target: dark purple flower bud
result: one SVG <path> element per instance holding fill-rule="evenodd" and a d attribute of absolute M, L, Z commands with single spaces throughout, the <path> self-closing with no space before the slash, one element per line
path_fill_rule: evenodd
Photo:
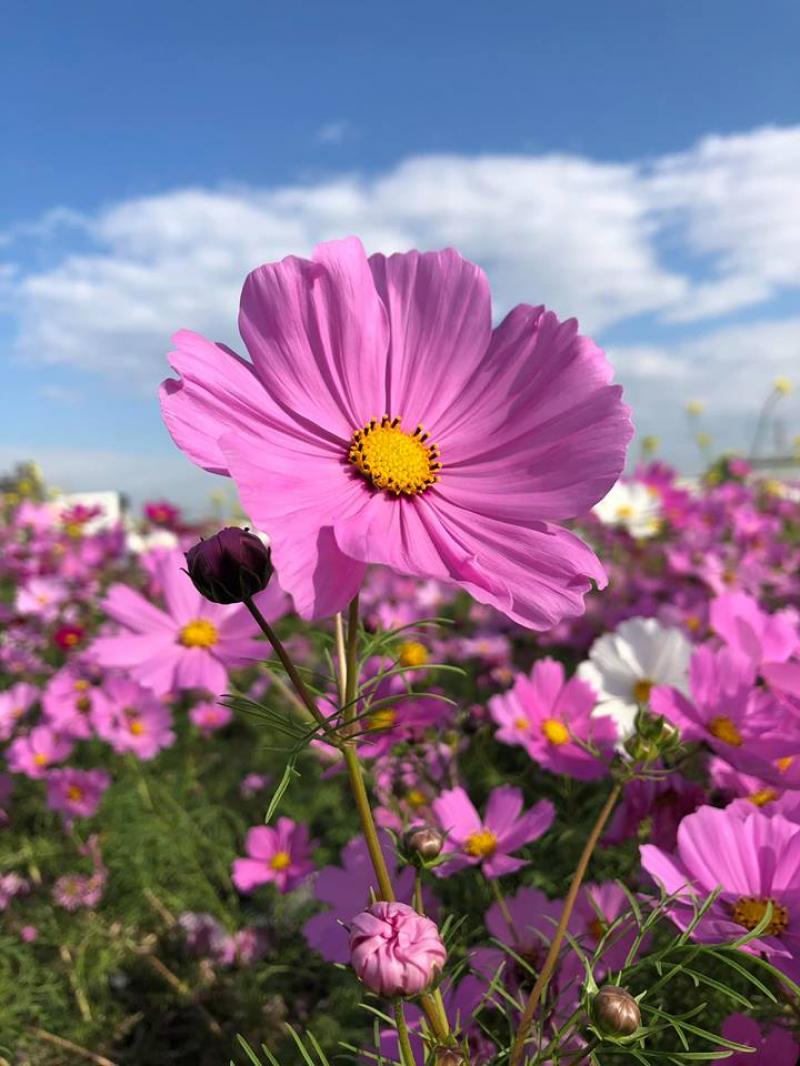
<path fill-rule="evenodd" d="M 641 1015 L 639 1007 L 633 996 L 626 990 L 618 986 L 606 985 L 599 989 L 592 1002 L 592 1018 L 598 1029 L 606 1035 L 616 1037 L 630 1036 L 638 1030 L 641 1024 Z"/>
<path fill-rule="evenodd" d="M 201 541 L 192 547 L 186 554 L 188 573 L 195 587 L 206 599 L 219 604 L 241 603 L 267 588 L 273 572 L 269 550 L 255 534 L 237 527 L 227 527 L 212 537 Z"/>

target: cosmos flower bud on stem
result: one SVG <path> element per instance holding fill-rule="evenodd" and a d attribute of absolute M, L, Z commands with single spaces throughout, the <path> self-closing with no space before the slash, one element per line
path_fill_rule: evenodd
<path fill-rule="evenodd" d="M 468 1060 L 463 1053 L 456 1048 L 450 1047 L 442 1047 L 436 1049 L 434 1055 L 434 1066 L 466 1066 Z"/>
<path fill-rule="evenodd" d="M 410 906 L 396 902 L 378 901 L 354 918 L 350 932 L 351 963 L 357 976 L 370 991 L 387 999 L 415 996 L 427 990 L 437 978 L 446 960 L 446 950 L 434 922 L 418 913 Z"/>
<path fill-rule="evenodd" d="M 255 534 L 237 527 L 227 527 L 215 535 L 196 544 L 186 553 L 187 571 L 196 589 L 209 601 L 220 604 L 242 603 L 266 588 L 273 573 L 270 551 Z"/>
<path fill-rule="evenodd" d="M 607 985 L 600 988 L 592 1001 L 591 1009 L 593 1022 L 599 1030 L 607 1036 L 624 1037 L 634 1034 L 641 1026 L 641 1015 L 639 1007 L 633 996 L 626 989 L 613 985 Z"/>
<path fill-rule="evenodd" d="M 438 829 L 428 826 L 418 826 L 409 830 L 404 837 L 404 845 L 406 851 L 412 859 L 424 862 L 429 862 L 438 857 L 442 850 L 444 843 L 444 836 Z"/>

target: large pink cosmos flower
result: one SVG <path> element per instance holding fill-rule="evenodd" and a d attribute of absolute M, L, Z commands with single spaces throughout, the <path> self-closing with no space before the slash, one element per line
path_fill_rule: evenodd
<path fill-rule="evenodd" d="M 681 929 L 687 929 L 693 917 L 692 903 L 702 902 L 715 888 L 722 891 L 690 935 L 702 943 L 727 943 L 754 929 L 766 915 L 768 904 L 772 904 L 771 919 L 761 936 L 744 944 L 743 951 L 765 955 L 775 966 L 796 982 L 800 976 L 800 875 L 800 826 L 778 815 L 769 818 L 754 806 L 746 817 L 730 808 L 720 809 L 704 806 L 684 819 L 678 832 L 677 853 L 670 854 L 650 844 L 640 848 L 642 866 L 668 894 L 678 894 L 670 908 L 670 916 Z"/>
<path fill-rule="evenodd" d="M 341 610 L 360 588 L 366 563 L 382 563 L 401 573 L 455 583 L 523 625 L 541 630 L 580 613 L 592 580 L 605 585 L 605 573 L 593 551 L 555 522 L 587 512 L 618 479 L 633 426 L 601 349 L 545 308 L 519 305 L 492 331 L 489 285 L 482 270 L 453 251 L 367 256 L 355 238 L 319 245 L 310 261 L 294 257 L 255 269 L 244 282 L 239 326 L 252 363 L 188 330 L 176 333 L 170 362 L 181 378 L 162 385 L 162 414 L 176 444 L 201 468 L 233 477 L 247 513 L 270 536 L 274 562 L 301 615 L 314 619 Z"/>
<path fill-rule="evenodd" d="M 188 689 L 206 690 L 214 696 L 224 693 L 228 686 L 228 668 L 263 658 L 264 646 L 254 639 L 258 631 L 254 621 L 243 605 L 222 606 L 205 600 L 195 588 L 185 571 L 185 558 L 179 550 L 161 554 L 155 563 L 157 583 L 163 592 L 167 610 L 162 610 L 124 583 L 112 585 L 102 603 L 104 610 L 121 628 L 119 635 L 97 638 L 89 652 L 101 666 L 123 669 L 133 678 L 159 696 Z M 277 587 L 256 598 L 267 617 L 274 618 L 276 613 L 270 608 L 282 597 Z"/>

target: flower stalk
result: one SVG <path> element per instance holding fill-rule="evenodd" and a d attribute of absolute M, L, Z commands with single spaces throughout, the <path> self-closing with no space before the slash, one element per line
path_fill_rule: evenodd
<path fill-rule="evenodd" d="M 526 1044 L 537 1009 L 557 962 L 563 939 L 593 852 L 622 791 L 623 783 L 616 782 L 597 818 L 578 861 L 546 959 L 528 999 L 509 1057 L 509 1066 L 522 1066 Z"/>

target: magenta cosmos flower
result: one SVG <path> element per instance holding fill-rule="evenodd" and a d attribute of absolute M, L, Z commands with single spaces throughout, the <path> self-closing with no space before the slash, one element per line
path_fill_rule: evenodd
<path fill-rule="evenodd" d="M 678 833 L 677 853 L 671 855 L 650 844 L 640 847 L 642 866 L 668 894 L 679 894 L 670 908 L 670 917 L 684 930 L 693 918 L 692 902 L 701 902 L 717 888 L 722 891 L 693 932 L 693 938 L 704 943 L 725 943 L 741 937 L 745 931 L 753 930 L 766 914 L 769 902 L 773 907 L 770 921 L 762 936 L 748 942 L 742 950 L 767 956 L 771 963 L 796 982 L 800 976 L 800 826 L 779 815 L 769 817 L 756 807 L 743 816 L 741 812 L 704 806 L 683 820 Z"/>
<path fill-rule="evenodd" d="M 540 800 L 528 812 L 522 813 L 523 799 L 521 790 L 510 786 L 502 786 L 491 791 L 482 820 L 464 789 L 459 787 L 444 791 L 432 804 L 435 816 L 447 835 L 444 851 L 453 857 L 435 871 L 447 875 L 470 865 L 482 865 L 484 875 L 488 878 L 496 878 L 515 871 L 527 865 L 526 861 L 513 858 L 511 853 L 542 836 L 550 827 L 554 818 L 554 805 L 548 800 Z"/>
<path fill-rule="evenodd" d="M 293 257 L 255 269 L 244 282 L 239 326 L 252 363 L 188 330 L 176 334 L 169 362 L 181 378 L 162 385 L 162 414 L 175 442 L 199 467 L 233 477 L 250 518 L 269 534 L 276 570 L 303 617 L 321 617 L 342 609 L 360 588 L 366 563 L 382 563 L 401 573 L 455 583 L 525 626 L 542 629 L 580 613 L 592 580 L 604 585 L 606 576 L 593 551 L 555 522 L 587 512 L 618 479 L 633 426 L 601 349 L 578 334 L 574 319 L 563 323 L 543 308 L 519 305 L 492 331 L 489 287 L 483 271 L 453 251 L 366 256 L 360 241 L 353 238 L 318 246 L 311 261 Z"/>
<path fill-rule="evenodd" d="M 434 922 L 415 911 L 413 907 L 397 902 L 378 901 L 354 918 L 350 933 L 351 962 L 356 975 L 369 990 L 385 998 L 416 996 L 426 990 L 438 976 L 446 960 L 446 950 Z"/>
<path fill-rule="evenodd" d="M 771 1029 L 766 1029 L 763 1035 L 757 1020 L 740 1013 L 729 1016 L 722 1025 L 721 1035 L 726 1039 L 753 1048 L 754 1052 L 736 1052 L 716 1061 L 727 1066 L 780 1066 L 784 1064 L 791 1066 L 796 1063 L 800 1052 L 800 1046 L 791 1032 L 778 1026 Z"/>
<path fill-rule="evenodd" d="M 122 628 L 119 635 L 97 638 L 91 648 L 91 654 L 101 666 L 124 669 L 127 674 L 158 695 L 189 689 L 205 690 L 217 697 L 228 688 L 228 669 L 263 657 L 264 646 L 254 639 L 258 631 L 254 621 L 243 605 L 222 606 L 205 600 L 195 588 L 185 571 L 185 558 L 179 550 L 161 554 L 155 565 L 157 582 L 164 591 L 165 611 L 125 584 L 112 584 L 102 604 L 106 614 Z M 275 617 L 270 607 L 282 594 L 268 590 L 258 602 L 268 617 Z"/>
<path fill-rule="evenodd" d="M 582 679 L 575 677 L 566 681 L 563 664 L 549 658 L 535 662 L 529 676 L 518 674 L 511 690 L 490 698 L 489 710 L 498 727 L 496 738 L 508 744 L 522 746 L 531 758 L 550 771 L 584 780 L 601 777 L 609 771 L 601 757 L 611 758 L 618 735 L 616 725 L 610 717 L 598 718 L 591 716 L 598 700 L 594 690 Z M 599 751 L 600 759 L 576 741 L 592 745 Z"/>
<path fill-rule="evenodd" d="M 234 884 L 240 892 L 249 893 L 262 884 L 274 883 L 280 892 L 289 892 L 314 870 L 311 858 L 311 846 L 307 827 L 285 817 L 280 817 L 274 828 L 269 826 L 257 826 L 248 831 L 246 839 L 247 858 L 238 858 L 234 861 L 232 877 Z"/>

